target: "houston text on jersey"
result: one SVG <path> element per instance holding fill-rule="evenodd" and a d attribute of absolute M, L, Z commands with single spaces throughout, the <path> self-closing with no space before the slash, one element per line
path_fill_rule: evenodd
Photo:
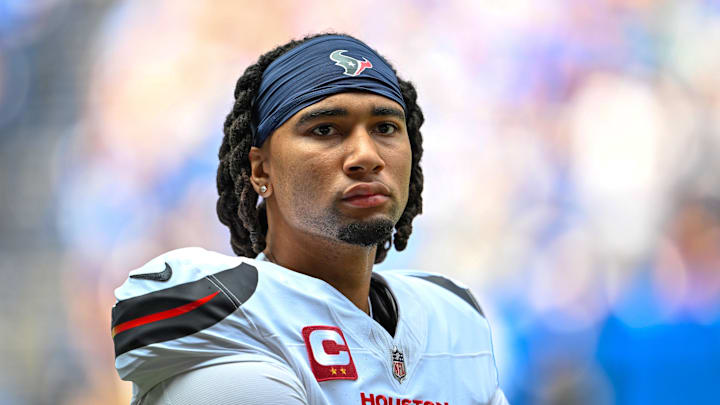
<path fill-rule="evenodd" d="M 394 398 L 391 396 L 387 396 L 379 394 L 367 394 L 361 391 L 361 405 L 451 405 L 447 402 L 436 402 L 427 400 L 403 398 Z"/>

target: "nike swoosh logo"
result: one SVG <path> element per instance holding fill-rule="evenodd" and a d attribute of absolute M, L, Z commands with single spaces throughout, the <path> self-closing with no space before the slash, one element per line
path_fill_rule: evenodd
<path fill-rule="evenodd" d="M 140 274 L 134 275 L 130 275 L 131 278 L 139 279 L 143 279 L 155 281 L 166 282 L 171 279 L 172 273 L 172 269 L 166 261 L 165 265 L 165 269 L 163 271 L 155 273 Z"/>

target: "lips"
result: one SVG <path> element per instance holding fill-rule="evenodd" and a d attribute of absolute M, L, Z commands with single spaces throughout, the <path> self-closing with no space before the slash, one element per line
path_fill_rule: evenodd
<path fill-rule="evenodd" d="M 361 208 L 366 208 L 375 207 L 383 204 L 389 200 L 390 191 L 384 184 L 377 182 L 372 182 L 370 183 L 363 183 L 352 186 L 343 193 L 342 200 L 345 203 L 351 206 Z"/>

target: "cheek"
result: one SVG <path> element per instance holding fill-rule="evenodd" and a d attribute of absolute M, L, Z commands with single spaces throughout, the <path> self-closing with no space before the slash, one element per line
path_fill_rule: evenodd
<path fill-rule="evenodd" d="M 412 168 L 412 152 L 411 147 L 408 141 L 406 150 L 404 156 L 404 160 L 405 164 L 403 167 L 403 175 L 404 175 L 403 179 L 405 187 L 404 186 L 405 193 L 404 197 L 403 206 L 406 206 L 408 200 L 409 194 L 409 187 L 411 178 Z"/>
<path fill-rule="evenodd" d="M 405 186 L 409 186 L 410 179 L 411 175 L 412 163 L 412 152 L 411 147 L 408 140 L 403 146 L 404 147 L 398 149 L 397 153 L 392 158 L 392 162 L 394 162 L 397 167 L 398 176 Z"/>
<path fill-rule="evenodd" d="M 391 178 L 398 193 L 397 198 L 399 204 L 402 209 L 406 206 L 409 194 L 409 189 L 412 167 L 412 151 L 408 140 L 403 143 L 387 150 L 384 156 L 387 171 Z"/>
<path fill-rule="evenodd" d="M 294 227 L 301 228 L 306 228 L 308 223 L 314 223 L 319 218 L 326 217 L 335 195 L 331 187 L 335 179 L 331 176 L 327 161 L 307 156 L 299 157 L 295 156 L 292 160 L 285 160 L 278 168 L 278 173 L 273 175 L 277 182 L 275 199 L 279 213 L 287 223 Z"/>
<path fill-rule="evenodd" d="M 301 200 L 317 200 L 321 198 L 326 194 L 330 184 L 332 184 L 332 177 L 330 168 L 328 163 L 329 159 L 319 159 L 317 153 L 313 154 L 301 154 L 295 153 L 292 157 L 288 156 L 281 158 L 280 162 L 275 168 L 273 176 L 278 183 L 275 187 L 278 191 L 280 199 L 293 201 L 294 204 Z"/>

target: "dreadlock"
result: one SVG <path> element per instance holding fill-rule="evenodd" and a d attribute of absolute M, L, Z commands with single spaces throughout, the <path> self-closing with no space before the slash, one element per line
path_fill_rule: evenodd
<path fill-rule="evenodd" d="M 249 152 L 253 142 L 253 133 L 251 129 L 254 116 L 254 101 L 259 89 L 264 71 L 274 60 L 295 47 L 315 37 L 329 34 L 316 34 L 278 47 L 259 57 L 257 63 L 249 66 L 237 81 L 234 93 L 235 102 L 224 123 L 224 137 L 219 152 L 219 163 L 217 175 L 217 187 L 219 196 L 216 207 L 219 220 L 230 229 L 232 249 L 237 255 L 254 258 L 266 248 L 265 238 L 268 226 L 265 201 L 258 205 L 258 195 L 250 183 L 251 170 L 249 158 Z M 422 212 L 422 194 L 424 177 L 420 165 L 423 150 L 420 128 L 425 118 L 416 102 L 417 94 L 413 84 L 398 78 L 401 92 L 407 108 L 406 115 L 406 122 L 412 153 L 412 164 L 408 198 L 408 202 L 401 217 L 395 226 L 395 234 L 377 245 L 375 264 L 384 260 L 392 243 L 399 252 L 405 249 L 412 230 L 412 219 Z"/>

